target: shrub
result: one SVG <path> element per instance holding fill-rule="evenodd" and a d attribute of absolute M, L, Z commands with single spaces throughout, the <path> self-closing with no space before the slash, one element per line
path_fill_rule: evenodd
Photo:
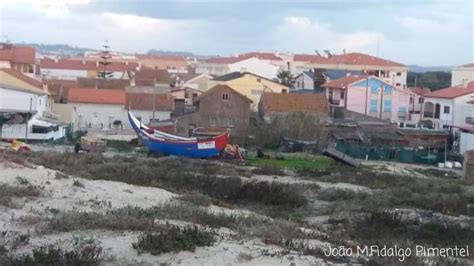
<path fill-rule="evenodd" d="M 284 171 L 281 168 L 273 166 L 267 165 L 262 165 L 252 170 L 253 175 L 254 174 L 263 175 L 272 175 L 281 176 L 285 175 Z"/>
<path fill-rule="evenodd" d="M 20 186 L 13 186 L 6 184 L 0 184 L 0 205 L 13 208 L 17 206 L 12 201 L 13 198 L 25 198 L 30 199 L 34 198 L 39 197 L 41 193 L 39 188 L 29 184 L 25 186 L 26 185 Z"/>
<path fill-rule="evenodd" d="M 158 255 L 163 253 L 185 251 L 194 251 L 196 247 L 205 246 L 211 246 L 215 241 L 215 233 L 199 230 L 196 226 L 192 227 L 180 228 L 176 226 L 170 226 L 166 230 L 156 233 L 149 232 L 141 234 L 136 242 L 131 245 L 139 252 L 148 252 L 154 255 Z"/>
<path fill-rule="evenodd" d="M 317 194 L 317 198 L 321 200 L 330 201 L 342 201 L 347 200 L 362 199 L 362 200 L 366 198 L 367 194 L 365 193 L 360 192 L 356 192 L 352 190 L 346 189 L 332 188 L 329 188 L 322 190 Z"/>
<path fill-rule="evenodd" d="M 34 248 L 31 254 L 27 254 L 9 258 L 10 263 L 13 265 L 100 265 L 103 259 L 103 250 L 100 244 L 97 240 L 79 238 L 75 237 L 71 244 L 71 248 L 67 250 L 62 248 L 57 244 L 51 244 Z"/>
<path fill-rule="evenodd" d="M 84 185 L 80 180 L 74 179 L 73 182 L 73 186 L 79 187 L 82 188 L 86 187 Z"/>
<path fill-rule="evenodd" d="M 190 193 L 185 193 L 182 195 L 178 197 L 178 199 L 189 202 L 195 205 L 202 206 L 208 206 L 212 204 L 213 204 L 213 200 L 209 196 L 196 192 L 188 192 Z"/>
<path fill-rule="evenodd" d="M 80 176 L 89 179 L 97 179 L 118 181 L 135 185 L 161 187 L 174 192 L 183 192 L 196 191 L 228 203 L 253 202 L 274 205 L 281 205 L 291 207 L 298 207 L 307 203 L 306 198 L 300 195 L 299 191 L 292 185 L 266 182 L 243 182 L 240 177 L 219 177 L 215 175 L 222 169 L 219 165 L 209 161 L 170 157 L 158 160 L 154 159 L 122 157 L 118 156 L 111 158 L 106 158 L 99 154 L 85 153 L 80 154 L 47 152 L 34 152 L 23 155 L 19 155 L 6 152 L 7 156 L 16 158 L 24 155 L 23 160 L 28 159 L 35 163 L 58 170 L 68 174 Z"/>

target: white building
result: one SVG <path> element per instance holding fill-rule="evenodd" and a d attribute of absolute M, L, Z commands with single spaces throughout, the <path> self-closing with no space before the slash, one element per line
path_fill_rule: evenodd
<path fill-rule="evenodd" d="M 150 123 L 154 116 L 157 121 L 169 119 L 174 106 L 173 98 L 167 94 L 159 94 L 155 95 L 155 100 L 153 100 L 153 94 L 141 93 L 127 93 L 123 90 L 115 89 L 74 88 L 69 89 L 68 102 L 73 108 L 77 116 L 75 120 L 75 128 L 79 130 L 99 129 L 104 131 L 120 129 L 131 129 L 128 119 L 127 110 L 128 106 L 143 123 Z"/>
<path fill-rule="evenodd" d="M 295 77 L 294 88 L 295 91 L 304 90 L 314 90 L 314 81 L 313 77 L 314 73 L 310 71 L 305 71 Z"/>
<path fill-rule="evenodd" d="M 281 68 L 279 64 L 274 63 L 275 60 L 267 60 L 252 56 L 245 55 L 245 56 L 234 57 L 230 57 L 212 58 L 207 60 L 203 62 L 198 62 L 196 65 L 196 73 L 214 75 L 219 76 L 234 72 L 249 72 L 264 77 L 268 79 L 275 79 L 278 72 Z"/>
<path fill-rule="evenodd" d="M 74 128 L 79 130 L 96 129 L 101 129 L 105 130 L 109 129 L 125 127 L 128 123 L 127 114 L 125 108 L 125 91 L 121 90 L 111 89 L 76 88 L 75 88 L 70 88 L 68 96 L 68 104 L 72 105 L 77 116 L 74 123 L 75 124 Z"/>
<path fill-rule="evenodd" d="M 474 63 L 470 64 L 468 64 L 455 67 L 452 70 L 452 77 L 451 86 L 455 86 L 459 85 L 466 84 L 471 81 L 474 81 Z"/>
<path fill-rule="evenodd" d="M 464 86 L 461 85 L 438 90 L 425 95 L 423 111 L 423 120 L 429 120 L 434 128 L 465 127 L 474 126 L 474 105 L 469 103 L 474 100 L 474 82 L 470 82 Z"/>
<path fill-rule="evenodd" d="M 96 78 L 99 71 L 104 71 L 104 67 L 99 60 L 95 61 L 74 59 L 58 59 L 42 58 L 39 64 L 41 77 L 47 79 L 53 79 L 74 80 L 78 78 Z M 133 72 L 140 68 L 138 62 L 130 62 L 126 61 L 124 62 L 111 62 L 105 68 L 106 72 L 111 72 L 110 78 L 117 79 L 130 79 L 129 72 Z"/>
<path fill-rule="evenodd" d="M 55 119 L 55 115 L 50 112 L 52 102 L 47 92 L 38 89 L 34 90 L 27 88 L 22 88 L 4 84 L 0 84 L 0 115 L 7 119 L 7 123 L 2 125 L 1 130 L 0 138 L 15 139 L 24 139 L 42 141 L 58 140 L 64 137 L 66 132 L 66 126 Z"/>

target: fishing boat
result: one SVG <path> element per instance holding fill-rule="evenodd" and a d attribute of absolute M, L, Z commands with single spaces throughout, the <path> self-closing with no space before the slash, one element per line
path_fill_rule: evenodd
<path fill-rule="evenodd" d="M 227 132 L 211 137 L 183 137 L 170 134 L 155 129 L 151 129 L 147 126 L 143 124 L 128 110 L 128 117 L 132 127 L 142 142 L 150 152 L 157 153 L 167 156 L 167 155 L 171 155 L 196 158 L 207 158 L 219 156 L 223 152 L 229 141 L 229 135 Z"/>

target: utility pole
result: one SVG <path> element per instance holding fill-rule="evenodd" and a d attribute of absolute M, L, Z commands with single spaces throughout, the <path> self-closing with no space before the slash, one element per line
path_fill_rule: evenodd
<path fill-rule="evenodd" d="M 27 115 L 26 120 L 25 139 L 25 143 L 28 143 L 28 127 L 31 111 L 32 113 L 32 99 L 30 96 L 30 100 L 29 113 Z"/>
<path fill-rule="evenodd" d="M 155 118 L 156 102 L 156 86 L 153 91 L 154 91 L 153 96 L 153 108 L 152 117 L 152 121 L 155 122 Z"/>
<path fill-rule="evenodd" d="M 366 79 L 366 88 L 365 103 L 365 115 L 367 115 L 368 107 L 368 76 Z"/>

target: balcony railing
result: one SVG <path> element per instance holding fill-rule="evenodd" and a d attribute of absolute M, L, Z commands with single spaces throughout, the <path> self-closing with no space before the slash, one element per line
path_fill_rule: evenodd
<path fill-rule="evenodd" d="M 425 111 L 423 115 L 424 118 L 434 118 L 434 112 L 429 112 Z"/>

